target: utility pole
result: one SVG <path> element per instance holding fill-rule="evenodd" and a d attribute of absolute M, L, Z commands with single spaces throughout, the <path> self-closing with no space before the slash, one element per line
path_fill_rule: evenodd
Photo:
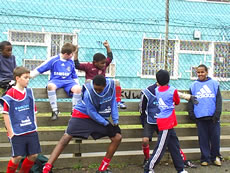
<path fill-rule="evenodd" d="M 169 24 L 169 0 L 166 0 L 165 16 L 165 33 L 164 48 L 164 60 L 165 70 L 168 70 L 168 32 L 169 28 L 168 30 Z"/>

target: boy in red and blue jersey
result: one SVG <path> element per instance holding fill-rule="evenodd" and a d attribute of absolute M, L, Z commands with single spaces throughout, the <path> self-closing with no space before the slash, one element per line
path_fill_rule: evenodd
<path fill-rule="evenodd" d="M 93 62 L 84 63 L 80 63 L 78 59 L 78 48 L 76 49 L 74 57 L 75 68 L 83 71 L 87 74 L 85 76 L 86 82 L 87 82 L 93 79 L 93 77 L 97 75 L 101 75 L 105 76 L 107 67 L 109 66 L 113 59 L 113 55 L 108 41 L 107 40 L 103 42 L 103 44 L 107 51 L 107 59 L 102 53 L 98 53 L 94 54 L 93 58 Z M 119 80 L 114 80 L 115 82 L 116 96 L 116 100 L 119 108 L 124 109 L 126 109 L 126 106 L 122 100 L 121 102 L 121 88 Z"/>
<path fill-rule="evenodd" d="M 8 137 L 12 147 L 12 157 L 8 164 L 6 173 L 15 173 L 19 163 L 23 156 L 27 156 L 26 157 L 23 162 L 19 173 L 28 173 L 34 164 L 35 160 L 36 160 L 37 156 L 41 151 L 37 130 L 37 126 L 35 114 L 36 110 L 35 102 L 32 90 L 33 89 L 27 88 L 30 76 L 30 71 L 23 67 L 16 67 L 13 74 L 16 81 L 16 85 L 7 91 L 6 95 L 1 98 L 1 104 L 2 102 L 4 107 L 3 111 L 3 115 L 6 129 L 7 129 Z"/>
<path fill-rule="evenodd" d="M 155 148 L 144 169 L 144 173 L 154 173 L 154 169 L 157 163 L 158 164 L 159 163 L 166 149 L 167 147 L 172 157 L 174 165 L 178 173 L 186 173 L 188 172 L 184 170 L 184 162 L 182 157 L 180 151 L 179 141 L 174 130 L 174 128 L 177 124 L 176 116 L 175 111 L 174 104 L 177 105 L 180 103 L 180 98 L 176 89 L 172 86 L 168 85 L 170 78 L 169 72 L 165 70 L 159 70 L 156 74 L 156 78 L 159 85 L 160 86 L 155 89 L 155 92 L 158 104 L 158 109 L 159 107 L 160 111 L 157 115 L 157 124 L 159 132 L 158 135 L 158 139 Z"/>

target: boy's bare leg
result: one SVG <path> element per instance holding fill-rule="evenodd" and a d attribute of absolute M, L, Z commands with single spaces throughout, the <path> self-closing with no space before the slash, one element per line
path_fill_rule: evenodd
<path fill-rule="evenodd" d="M 105 157 L 111 159 L 113 156 L 118 147 L 121 142 L 122 138 L 121 134 L 117 133 L 114 137 L 110 138 L 111 140 L 111 142 L 107 150 Z"/>
<path fill-rule="evenodd" d="M 59 141 L 58 143 L 52 152 L 49 158 L 48 163 L 50 163 L 52 166 L 53 164 L 57 159 L 64 149 L 68 144 L 73 137 L 65 133 Z"/>

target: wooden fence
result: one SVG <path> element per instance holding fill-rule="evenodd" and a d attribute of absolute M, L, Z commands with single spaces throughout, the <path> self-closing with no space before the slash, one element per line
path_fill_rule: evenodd
<path fill-rule="evenodd" d="M 144 157 L 142 151 L 142 146 L 141 142 L 142 130 L 140 123 L 138 111 L 138 102 L 133 102 L 126 102 L 128 109 L 122 110 L 119 122 L 121 126 L 123 139 L 112 161 L 113 164 L 120 164 L 124 163 L 129 164 L 142 164 Z M 105 153 L 107 146 L 110 141 L 107 137 L 96 141 L 91 138 L 87 140 L 73 139 L 56 162 L 55 167 L 61 168 L 61 167 L 86 166 L 94 163 L 99 164 Z M 177 106 L 176 106 L 178 125 L 175 129 L 178 137 L 179 137 L 181 147 L 186 154 L 188 159 L 197 160 L 200 158 L 200 152 L 198 142 L 197 132 L 195 124 L 188 117 L 186 112 L 178 112 L 181 111 L 186 111 L 186 102 L 184 102 Z M 71 115 L 60 116 L 57 121 L 50 121 L 50 114 L 46 115 L 38 116 L 39 137 L 42 149 L 42 153 L 48 156 L 51 152 L 63 134 L 66 126 Z M 225 157 L 230 156 L 230 100 L 230 92 L 224 92 L 222 93 L 224 101 L 223 104 L 223 111 L 225 112 L 221 117 L 221 154 Z M 10 145 L 7 138 L 5 130 L 0 130 L 0 172 L 5 170 L 11 151 Z M 39 112 L 50 112 L 50 106 L 48 102 L 41 101 L 36 103 Z M 128 93 L 129 98 L 123 95 L 126 99 L 138 99 L 140 95 L 140 90 L 126 90 L 122 93 Z M 71 102 L 59 102 L 59 107 L 61 112 L 71 112 Z M 48 98 L 45 89 L 34 89 L 34 96 L 39 99 Z M 61 89 L 57 93 L 59 98 L 65 98 L 66 94 Z M 153 149 L 156 138 L 155 136 L 149 148 Z M 170 159 L 170 155 L 166 153 L 163 159 L 168 160 Z M 0 127 L 5 127 L 1 116 L 0 121 Z M 128 116 L 126 112 L 131 112 Z M 137 98 L 132 98 L 134 96 Z"/>

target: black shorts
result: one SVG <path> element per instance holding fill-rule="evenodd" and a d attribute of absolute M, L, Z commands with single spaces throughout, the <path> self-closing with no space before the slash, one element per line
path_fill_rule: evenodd
<path fill-rule="evenodd" d="M 88 139 L 89 136 L 92 136 L 95 140 L 106 136 L 110 137 L 110 138 L 115 136 L 118 133 L 122 134 L 120 129 L 119 126 L 114 126 L 111 134 L 111 128 L 110 130 L 108 126 L 104 126 L 91 119 L 75 118 L 72 117 L 69 121 L 68 126 L 66 130 L 66 133 L 71 136 L 86 139 Z"/>
<path fill-rule="evenodd" d="M 9 139 L 11 144 L 12 150 L 12 157 L 17 156 L 26 156 L 34 154 L 37 154 L 41 152 L 40 144 L 39 142 L 38 133 L 36 132 L 35 132 L 27 134 L 18 136 L 14 136 L 10 139 Z"/>
<path fill-rule="evenodd" d="M 158 131 L 159 132 L 157 124 L 150 124 L 146 122 L 144 125 L 143 136 L 144 137 L 148 137 L 151 142 L 153 135 L 153 134 L 155 131 L 158 135 Z"/>

